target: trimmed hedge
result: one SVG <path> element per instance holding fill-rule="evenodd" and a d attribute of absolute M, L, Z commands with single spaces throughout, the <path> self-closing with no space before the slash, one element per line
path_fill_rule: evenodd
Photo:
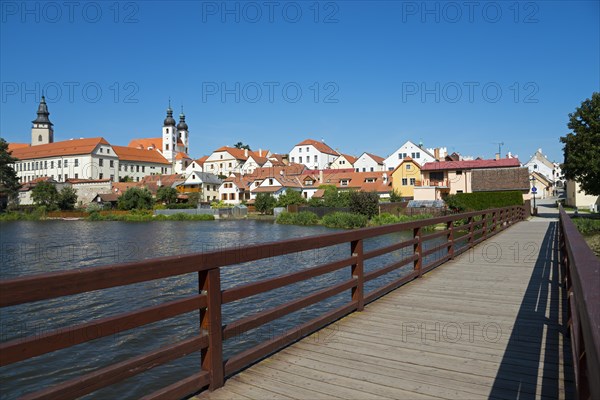
<path fill-rule="evenodd" d="M 522 193 L 518 191 L 507 191 L 505 192 L 487 192 L 465 193 L 458 193 L 454 195 L 448 195 L 445 200 L 448 207 L 453 210 L 461 212 L 466 211 L 474 211 L 518 205 L 523 205 L 523 200 Z"/>

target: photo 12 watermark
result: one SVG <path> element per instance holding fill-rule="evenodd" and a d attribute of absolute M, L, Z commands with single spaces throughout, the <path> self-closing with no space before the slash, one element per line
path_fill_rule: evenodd
<path fill-rule="evenodd" d="M 448 24 L 467 23 L 471 24 L 480 23 L 494 24 L 505 21 L 517 24 L 533 24 L 539 22 L 540 7 L 537 2 L 508 1 L 504 2 L 494 1 L 402 1 L 401 8 L 401 17 L 402 23 L 416 22 L 421 23 L 444 23 Z"/>
<path fill-rule="evenodd" d="M 476 81 L 464 81 L 460 82 L 454 81 L 449 82 L 431 81 L 403 81 L 401 84 L 401 101 L 404 103 L 416 102 L 425 103 L 475 103 L 479 102 L 492 103 L 507 102 L 531 104 L 539 103 L 538 95 L 540 91 L 539 85 L 534 81 L 522 82 L 515 81 L 509 84 L 505 84 L 494 81 L 488 81 L 484 82 Z"/>
<path fill-rule="evenodd" d="M 226 82 L 206 81 L 201 83 L 201 98 L 203 103 L 277 103 L 281 102 L 286 103 L 292 103 L 307 102 L 331 104 L 339 103 L 339 96 L 340 89 L 337 83 L 332 81 L 324 82 L 313 82 L 309 84 L 303 84 L 298 82 L 290 81 L 284 82 L 276 81 Z"/>
<path fill-rule="evenodd" d="M 286 1 L 203 1 L 201 5 L 201 17 L 202 23 L 216 22 L 225 23 L 247 23 L 251 24 L 262 23 L 289 23 L 293 24 L 306 21 L 318 24 L 334 24 L 339 22 L 340 7 L 338 2 L 328 1 L 310 1 L 304 2 Z"/>
<path fill-rule="evenodd" d="M 139 22 L 140 10 L 139 3 L 130 1 L 50 1 L 1 1 L 0 6 L 0 20 L 4 23 L 45 23 L 49 24 L 64 23 L 85 23 L 94 24 L 106 21 L 114 23 L 133 24 Z"/>
<path fill-rule="evenodd" d="M 92 81 L 67 81 L 35 82 L 13 81 L 2 81 L 0 98 L 2 103 L 6 103 L 10 101 L 15 101 L 26 103 L 31 101 L 39 102 L 43 94 L 47 103 L 56 103 L 61 102 L 76 103 L 80 102 L 91 103 L 97 103 L 103 100 L 115 103 L 139 103 L 139 96 L 140 89 L 138 84 L 133 81 L 119 82 L 117 81 L 104 83 Z"/>

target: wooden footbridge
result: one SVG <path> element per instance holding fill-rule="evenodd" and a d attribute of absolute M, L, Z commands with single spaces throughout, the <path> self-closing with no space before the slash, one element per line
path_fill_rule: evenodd
<path fill-rule="evenodd" d="M 359 399 L 480 398 L 511 399 L 600 398 L 599 367 L 600 341 L 599 290 L 600 265 L 562 210 L 559 218 L 526 218 L 523 207 L 512 207 L 252 246 L 244 248 L 28 277 L 0 282 L 0 303 L 2 307 L 195 272 L 199 279 L 199 293 L 193 296 L 72 327 L 68 333 L 57 331 L 0 344 L 0 365 L 4 366 L 114 333 L 114 327 L 130 329 L 196 310 L 200 318 L 198 335 L 24 396 L 28 398 L 76 398 L 191 353 L 201 352 L 198 369 L 174 384 L 149 394 L 146 398 L 245 399 Z M 223 290 L 220 281 L 221 269 L 236 264 L 346 243 L 351 244 L 347 257 L 288 274 Z M 348 279 L 224 325 L 221 319 L 221 305 L 347 268 Z M 343 292 L 349 292 L 347 303 L 223 360 L 223 341 Z M 411 239 L 367 251 L 363 243 L 371 238 L 407 230 L 414 232 Z M 365 268 L 365 261 L 403 249 L 409 249 L 403 259 L 377 268 Z M 364 284 L 408 265 L 411 270 L 366 293 Z M 93 326 L 95 337 L 83 334 Z M 426 227 L 445 225 L 443 230 L 433 230 Z"/>

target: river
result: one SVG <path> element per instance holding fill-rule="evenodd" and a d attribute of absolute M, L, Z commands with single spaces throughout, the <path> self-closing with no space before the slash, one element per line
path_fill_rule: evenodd
<path fill-rule="evenodd" d="M 333 232 L 334 230 L 319 226 L 303 227 L 275 224 L 267 221 L 245 220 L 241 221 L 169 221 L 140 223 L 71 221 L 10 222 L 0 223 L 1 266 L 0 278 L 4 279 L 53 271 L 68 270 L 187 253 L 199 252 Z M 198 333 L 198 313 L 190 313 L 180 316 L 0 368 L 0 399 L 14 399 L 23 395 L 186 338 Z M 187 275 L 5 308 L 0 311 L 0 337 L 2 342 L 34 334 L 41 334 L 63 327 L 192 295 L 197 292 L 197 274 Z M 222 288 L 226 288 L 318 265 L 322 263 L 348 257 L 350 250 L 347 244 L 222 268 Z M 195 353 L 86 396 L 91 399 L 134 399 L 168 385 L 194 373 L 199 369 L 199 353 Z M 228 323 L 240 318 L 272 307 L 348 278 L 349 268 L 341 270 L 223 306 L 223 322 Z M 348 301 L 350 294 L 346 292 L 279 319 L 270 324 L 225 341 L 224 350 L 226 358 L 312 318 L 317 314 L 334 308 Z M 411 233 L 403 232 L 365 241 L 365 251 L 410 238 Z M 365 262 L 365 271 L 397 261 L 409 255 L 405 249 Z M 368 283 L 366 292 L 411 270 L 412 264 Z"/>

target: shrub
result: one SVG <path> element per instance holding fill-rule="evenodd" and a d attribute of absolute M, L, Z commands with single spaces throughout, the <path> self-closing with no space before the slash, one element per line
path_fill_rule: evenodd
<path fill-rule="evenodd" d="M 350 192 L 350 212 L 357 214 L 361 214 L 367 217 L 367 218 L 371 218 L 378 214 L 379 196 L 374 192 L 368 192 L 359 191 L 355 192 Z"/>
<path fill-rule="evenodd" d="M 321 221 L 322 225 L 332 228 L 336 228 L 349 229 L 365 227 L 367 225 L 368 219 L 365 215 L 342 212 L 335 212 L 324 216 Z"/>
<path fill-rule="evenodd" d="M 445 199 L 446 204 L 451 210 L 460 212 L 467 211 L 474 211 L 518 205 L 523 205 L 523 200 L 522 193 L 518 191 L 507 191 L 505 192 L 487 192 L 465 193 L 458 193 L 454 195 L 448 195 Z"/>
<path fill-rule="evenodd" d="M 171 187 L 163 186 L 162 186 L 158 188 L 156 195 L 156 200 L 159 202 L 166 204 L 174 203 L 176 201 L 177 197 L 178 194 L 176 189 Z"/>
<path fill-rule="evenodd" d="M 126 190 L 118 200 L 118 208 L 122 210 L 145 209 L 151 209 L 154 202 L 151 193 L 145 188 L 132 187 Z"/>
<path fill-rule="evenodd" d="M 165 206 L 166 209 L 193 209 L 197 207 L 198 206 L 193 204 L 187 203 L 170 203 Z M 157 209 L 156 206 L 155 209 Z"/>
<path fill-rule="evenodd" d="M 300 225 L 316 225 L 318 222 L 318 216 L 314 213 L 307 211 L 295 213 L 284 212 L 280 213 L 275 221 L 279 224 Z"/>
<path fill-rule="evenodd" d="M 572 218 L 572 221 L 576 226 L 580 233 L 586 235 L 594 233 L 600 232 L 600 220 L 588 218 Z"/>
<path fill-rule="evenodd" d="M 390 192 L 390 202 L 401 202 L 402 200 L 401 191 L 395 189 Z"/>
<path fill-rule="evenodd" d="M 269 213 L 267 214 L 272 214 L 274 208 L 276 203 L 276 199 L 272 195 L 268 193 L 258 193 L 255 199 L 255 209 L 262 214 Z"/>
<path fill-rule="evenodd" d="M 286 207 L 289 205 L 298 205 L 305 204 L 306 200 L 302 196 L 301 192 L 288 188 L 284 194 L 280 195 L 275 206 L 280 207 Z"/>
<path fill-rule="evenodd" d="M 228 204 L 227 204 L 222 200 L 218 200 L 220 201 L 215 201 L 211 202 L 210 206 L 214 209 L 229 208 L 232 206 Z"/>
<path fill-rule="evenodd" d="M 396 216 L 389 213 L 383 213 L 379 215 L 372 218 L 370 222 L 370 225 L 376 226 L 383 225 L 392 224 L 400 222 L 400 218 Z"/>
<path fill-rule="evenodd" d="M 350 201 L 350 192 L 347 191 L 341 192 L 333 185 L 322 185 L 318 188 L 324 190 L 322 205 L 326 207 L 349 207 Z"/>
<path fill-rule="evenodd" d="M 59 193 L 58 191 L 57 200 L 57 205 L 60 210 L 73 210 L 78 199 L 77 192 L 73 187 L 69 186 L 64 186 Z"/>

